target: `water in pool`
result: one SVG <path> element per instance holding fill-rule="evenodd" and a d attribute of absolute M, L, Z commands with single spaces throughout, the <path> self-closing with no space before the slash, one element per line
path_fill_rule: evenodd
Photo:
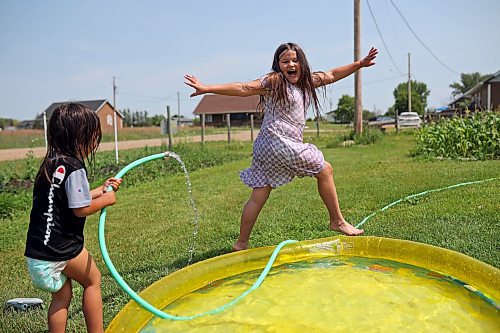
<path fill-rule="evenodd" d="M 232 307 L 219 314 L 205 316 L 189 321 L 176 321 L 154 318 L 143 328 L 142 332 L 401 332 L 500 332 L 499 311 L 497 307 L 451 278 L 429 270 L 393 261 L 358 257 L 329 257 L 287 264 L 273 268 L 261 286 Z M 167 306 L 164 311 L 173 315 L 188 316 L 216 308 L 231 301 L 250 287 L 257 279 L 261 271 L 254 271 L 216 281 L 205 287 L 182 297 Z"/>

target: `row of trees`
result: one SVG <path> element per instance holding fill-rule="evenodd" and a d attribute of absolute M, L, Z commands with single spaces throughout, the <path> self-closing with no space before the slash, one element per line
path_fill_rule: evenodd
<path fill-rule="evenodd" d="M 430 91 L 425 83 L 411 80 L 411 98 L 412 112 L 416 112 L 422 116 L 427 106 L 427 101 Z M 384 115 L 394 117 L 398 114 L 409 111 L 408 106 L 408 82 L 402 82 L 396 87 L 393 92 L 395 102 Z M 461 82 L 455 82 L 450 85 L 453 97 L 459 96 L 463 94 L 480 82 L 490 77 L 491 74 L 484 75 L 477 73 L 461 73 Z M 339 99 L 335 115 L 336 120 L 343 123 L 348 123 L 354 121 L 355 105 L 354 97 L 347 95 L 342 95 Z M 363 112 L 363 119 L 367 119 L 375 114 L 365 110 Z"/>
<path fill-rule="evenodd" d="M 124 125 L 130 127 L 139 127 L 156 126 L 160 126 L 161 121 L 165 117 L 162 115 L 155 115 L 151 117 L 149 116 L 147 111 L 131 111 L 127 108 L 119 111 L 124 115 Z"/>

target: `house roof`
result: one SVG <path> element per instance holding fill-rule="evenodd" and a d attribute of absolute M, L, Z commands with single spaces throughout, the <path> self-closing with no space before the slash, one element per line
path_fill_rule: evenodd
<path fill-rule="evenodd" d="M 474 94 L 481 90 L 481 89 L 486 83 L 500 82 L 500 70 L 488 78 L 478 83 L 474 86 L 468 90 L 462 95 L 457 98 L 448 105 L 450 105 L 454 104 L 462 100 L 463 99 L 471 97 Z"/>
<path fill-rule="evenodd" d="M 64 104 L 69 103 L 78 103 L 83 105 L 87 107 L 91 110 L 97 113 L 107 102 L 109 104 L 111 108 L 113 108 L 110 103 L 106 100 L 90 100 L 88 101 L 72 101 L 60 102 L 52 103 L 44 112 L 46 113 L 47 119 L 51 117 L 53 111 L 58 107 Z M 116 110 L 118 115 L 123 118 L 123 114 L 120 113 L 119 110 Z"/>
<path fill-rule="evenodd" d="M 24 120 L 20 122 L 19 122 L 16 127 L 20 128 L 24 128 L 33 127 L 34 123 L 35 125 L 35 120 Z"/>
<path fill-rule="evenodd" d="M 217 95 L 204 95 L 193 112 L 194 115 L 207 114 L 217 114 L 240 113 L 255 113 L 257 109 L 257 106 L 261 98 L 257 95 L 245 97 Z"/>

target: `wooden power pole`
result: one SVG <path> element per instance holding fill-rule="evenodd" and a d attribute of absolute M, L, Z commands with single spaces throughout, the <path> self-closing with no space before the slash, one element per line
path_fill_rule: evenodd
<path fill-rule="evenodd" d="M 408 53 L 408 111 L 410 112 L 412 111 L 411 98 L 411 66 L 410 57 L 410 53 Z"/>
<path fill-rule="evenodd" d="M 114 116 L 113 120 L 114 128 L 115 151 L 115 158 L 117 165 L 119 161 L 118 152 L 118 148 L 117 129 L 117 119 L 116 100 L 116 89 L 115 78 L 113 75 L 113 104 Z"/>
<path fill-rule="evenodd" d="M 361 80 L 361 69 L 355 72 L 355 133 L 359 135 L 362 133 L 362 103 Z M 360 5 L 361 7 L 360 0 L 354 0 L 354 61 L 360 60 L 360 51 L 361 47 L 360 34 L 361 30 Z"/>

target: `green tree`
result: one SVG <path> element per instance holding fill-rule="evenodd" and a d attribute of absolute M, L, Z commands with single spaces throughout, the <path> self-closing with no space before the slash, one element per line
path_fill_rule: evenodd
<path fill-rule="evenodd" d="M 160 126 L 161 120 L 165 119 L 166 118 L 162 115 L 155 115 L 151 118 L 151 124 L 149 125 L 156 126 Z"/>
<path fill-rule="evenodd" d="M 373 118 L 377 116 L 377 114 L 369 110 L 363 110 L 362 116 L 364 121 L 366 121 L 371 118 Z"/>
<path fill-rule="evenodd" d="M 355 104 L 355 100 L 354 97 L 344 94 L 339 99 L 337 109 L 335 113 L 335 117 L 338 122 L 345 123 L 349 123 L 353 121 L 354 119 Z"/>
<path fill-rule="evenodd" d="M 394 106 L 390 106 L 387 111 L 384 115 L 384 116 L 395 117 L 395 106 L 393 105 Z"/>
<path fill-rule="evenodd" d="M 13 126 L 17 125 L 18 121 L 14 119 L 6 118 L 0 118 L 0 128 L 2 128 L 2 129 L 9 126 Z"/>
<path fill-rule="evenodd" d="M 129 108 L 125 109 L 120 110 L 124 117 L 124 125 L 129 127 L 132 126 L 132 116 L 131 112 Z"/>
<path fill-rule="evenodd" d="M 491 76 L 491 74 L 483 75 L 478 72 L 472 73 L 461 73 L 461 82 L 459 83 L 455 82 L 448 87 L 453 88 L 452 95 L 455 97 L 463 94 L 470 89 L 480 82 L 483 81 Z"/>
<path fill-rule="evenodd" d="M 411 80 L 411 98 L 412 112 L 416 112 L 422 116 L 427 105 L 427 98 L 430 92 L 425 83 Z M 405 82 L 400 84 L 394 89 L 393 93 L 395 100 L 394 108 L 397 112 L 398 116 L 402 112 L 408 112 L 408 86 L 407 82 Z"/>
<path fill-rule="evenodd" d="M 127 126 L 133 127 L 156 126 L 160 126 L 160 122 L 164 117 L 161 115 L 155 115 L 152 117 L 149 116 L 147 110 L 141 111 L 132 111 L 128 108 L 119 111 L 124 115 L 124 124 Z"/>

